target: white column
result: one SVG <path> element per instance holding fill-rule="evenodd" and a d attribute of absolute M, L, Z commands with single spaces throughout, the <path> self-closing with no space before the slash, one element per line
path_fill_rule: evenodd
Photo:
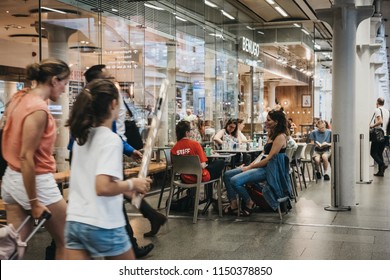
<path fill-rule="evenodd" d="M 275 103 L 275 90 L 277 85 L 278 87 L 279 82 L 269 82 L 268 85 L 268 108 L 269 106 L 272 110 L 274 108 L 276 104 Z"/>
<path fill-rule="evenodd" d="M 69 140 L 69 129 L 64 125 L 69 117 L 69 89 L 67 86 L 66 90 L 56 102 L 50 101 L 50 105 L 56 105 L 62 107 L 62 114 L 57 115 L 53 115 L 56 122 L 57 128 L 57 138 L 55 144 L 54 151 L 56 155 L 56 166 L 59 171 L 62 171 L 68 169 L 68 164 L 65 160 L 68 156 L 68 152 L 67 147 Z M 78 30 L 76 30 L 67 28 L 62 26 L 50 24 L 45 23 L 44 26 L 48 33 L 48 53 L 49 57 L 60 59 L 67 63 L 68 57 L 68 40 L 69 36 Z"/>
<path fill-rule="evenodd" d="M 316 10 L 319 18 L 329 23 L 333 29 L 333 79 L 332 90 L 333 94 L 332 103 L 332 131 L 333 135 L 339 135 L 338 150 L 334 151 L 334 145 L 332 145 L 332 152 L 340 154 L 338 158 L 339 162 L 338 170 L 335 170 L 335 156 L 332 156 L 332 195 L 331 204 L 336 210 L 355 205 L 356 164 L 358 161 L 358 156 L 356 153 L 356 146 L 358 142 L 356 138 L 356 123 L 355 119 L 356 113 L 356 79 L 355 74 L 356 62 L 356 30 L 359 23 L 364 19 L 370 17 L 373 13 L 373 6 L 364 6 L 356 7 L 354 0 L 335 0 L 334 5 L 329 9 Z"/>
<path fill-rule="evenodd" d="M 372 32 L 372 19 L 365 19 L 359 26 L 357 30 L 357 49 L 356 72 L 356 108 L 358 108 L 355 118 L 356 135 L 356 139 L 359 139 L 356 152 L 358 156 L 357 175 L 357 182 L 362 183 L 369 183 L 373 180 L 370 180 L 370 154 L 369 131 L 368 129 L 373 106 L 371 102 L 370 93 L 369 95 L 371 85 L 369 81 L 368 84 L 366 77 L 370 77 L 370 58 L 372 53 L 372 49 L 370 35 Z"/>
<path fill-rule="evenodd" d="M 175 131 L 175 116 L 174 112 L 176 105 L 176 87 L 175 83 L 176 49 L 176 42 L 167 42 L 167 69 L 166 76 L 170 83 L 167 92 L 167 101 L 163 110 L 162 118 L 160 122 L 160 126 L 158 132 L 158 142 L 155 143 L 156 146 L 163 146 L 168 144 L 168 133 L 169 135 L 169 141 L 176 142 Z"/>

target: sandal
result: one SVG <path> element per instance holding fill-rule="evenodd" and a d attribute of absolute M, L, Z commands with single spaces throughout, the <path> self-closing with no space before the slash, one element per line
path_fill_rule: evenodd
<path fill-rule="evenodd" d="M 229 204 L 228 206 L 226 206 L 223 210 L 223 214 L 227 215 L 236 216 L 238 215 L 238 208 L 233 209 Z"/>
<path fill-rule="evenodd" d="M 255 205 L 257 204 L 253 204 L 251 208 L 249 208 L 245 205 L 243 204 L 241 208 L 243 208 L 240 210 L 242 210 L 240 214 L 245 217 L 249 217 L 257 206 Z"/>

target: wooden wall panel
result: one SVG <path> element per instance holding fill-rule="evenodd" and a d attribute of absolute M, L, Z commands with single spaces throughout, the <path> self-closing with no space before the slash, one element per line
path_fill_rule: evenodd
<path fill-rule="evenodd" d="M 311 107 L 302 107 L 302 95 L 310 95 L 309 86 L 280 86 L 276 88 L 275 95 L 278 102 L 284 109 L 288 118 L 292 118 L 294 122 L 300 129 L 299 125 L 308 124 L 312 124 L 313 120 L 313 96 L 311 96 Z M 268 106 L 268 89 L 266 86 L 264 92 L 265 107 Z"/>

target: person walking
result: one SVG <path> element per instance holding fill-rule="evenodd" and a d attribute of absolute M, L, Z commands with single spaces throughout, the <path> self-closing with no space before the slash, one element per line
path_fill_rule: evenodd
<path fill-rule="evenodd" d="M 123 181 L 123 144 L 120 138 L 111 130 L 113 121 L 118 118 L 119 108 L 119 91 L 113 82 L 106 79 L 96 79 L 88 84 L 77 97 L 66 125 L 70 127 L 70 131 L 76 142 L 73 148 L 73 159 L 70 179 L 69 196 L 65 232 L 66 247 L 68 251 L 68 259 L 88 259 L 100 257 L 116 260 L 125 259 L 135 259 L 134 251 L 125 229 L 126 223 L 122 210 L 123 196 L 131 197 L 135 192 L 144 194 L 150 190 L 151 178 L 133 178 Z"/>
<path fill-rule="evenodd" d="M 384 106 L 384 98 L 378 98 L 376 104 L 376 108 L 373 117 L 374 123 L 370 124 L 370 128 L 374 128 L 377 127 L 383 130 L 385 136 L 386 134 L 386 129 L 388 124 L 389 118 L 389 112 Z M 373 175 L 376 176 L 383 177 L 385 170 L 387 167 L 384 162 L 383 153 L 386 145 L 386 141 L 381 142 L 371 142 L 370 155 L 378 165 L 378 172 Z"/>
<path fill-rule="evenodd" d="M 127 143 L 125 135 L 125 130 L 124 121 L 125 123 L 126 110 L 123 99 L 120 93 L 119 86 L 116 82 L 119 94 L 119 109 L 118 118 L 113 122 L 113 126 L 116 127 L 116 132 L 122 140 L 123 146 L 123 153 L 127 156 L 133 157 L 136 161 L 140 161 L 142 158 L 142 153 Z M 149 205 L 145 199 L 142 199 L 140 207 L 140 211 L 145 218 L 148 219 L 151 225 L 151 231 L 144 233 L 144 237 L 152 237 L 156 235 L 161 227 L 167 220 L 165 216 L 154 209 Z M 134 235 L 134 232 L 129 222 L 125 206 L 122 206 L 126 221 L 126 229 L 134 248 L 135 253 L 137 258 L 142 258 L 149 254 L 154 247 L 153 243 L 150 243 L 144 246 L 139 246 L 137 240 Z M 107 70 L 105 64 L 98 64 L 90 67 L 84 74 L 87 83 L 89 83 L 96 79 L 109 79 L 114 80 L 114 79 Z M 131 198 L 125 195 L 125 199 L 131 203 Z"/>
<path fill-rule="evenodd" d="M 3 131 L 2 146 L 3 155 L 8 165 L 2 181 L 1 193 L 7 213 L 7 222 L 18 228 L 30 212 L 33 218 L 20 232 L 21 239 L 25 240 L 33 226 L 33 220 L 40 218 L 45 211 L 52 214 L 52 218 L 45 222 L 45 227 L 52 237 L 57 245 L 55 252 L 55 259 L 66 259 L 66 251 L 64 245 L 64 232 L 66 209 L 66 203 L 60 192 L 53 175 L 56 171 L 55 160 L 53 156 L 53 149 L 56 136 L 56 123 L 48 108 L 48 100 L 57 101 L 65 90 L 69 80 L 70 70 L 66 63 L 58 59 L 50 58 L 38 63 L 30 64 L 27 68 L 27 79 L 35 82 L 35 88 L 26 88 L 14 94 L 6 110 L 6 123 Z"/>

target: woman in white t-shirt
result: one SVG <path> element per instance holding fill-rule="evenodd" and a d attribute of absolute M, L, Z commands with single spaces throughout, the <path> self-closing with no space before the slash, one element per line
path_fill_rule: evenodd
<path fill-rule="evenodd" d="M 125 221 L 122 210 L 123 200 L 123 194 L 130 196 L 135 192 L 145 194 L 150 188 L 151 179 L 134 178 L 123 181 L 123 142 L 111 129 L 113 121 L 118 117 L 119 105 L 119 95 L 116 86 L 109 80 L 98 79 L 89 83 L 77 97 L 67 124 L 76 142 L 73 148 L 73 156 L 70 180 L 70 187 L 65 232 L 65 240 L 69 259 L 90 259 L 94 258 L 117 259 L 135 259 L 133 249 L 125 229 Z"/>

